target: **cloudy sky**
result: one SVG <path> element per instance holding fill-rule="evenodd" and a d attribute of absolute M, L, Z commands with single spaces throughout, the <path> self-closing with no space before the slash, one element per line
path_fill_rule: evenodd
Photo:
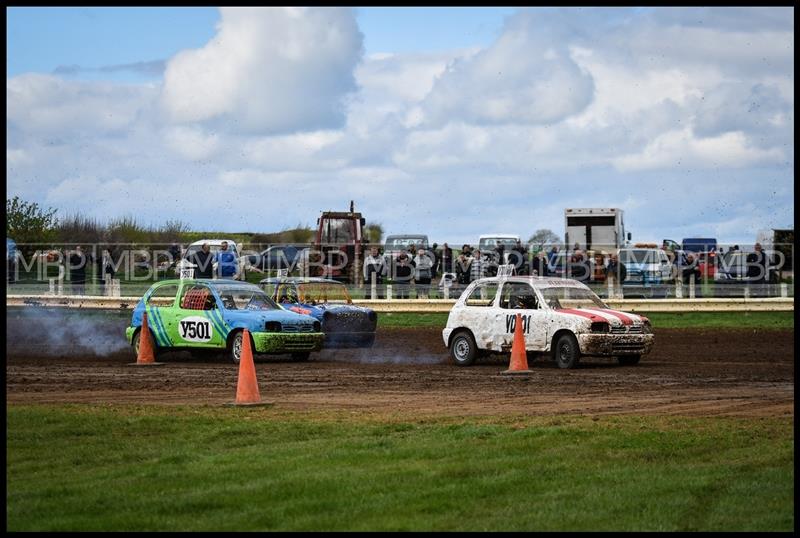
<path fill-rule="evenodd" d="M 267 232 L 314 223 L 321 210 L 346 210 L 352 198 L 369 222 L 382 223 L 385 233 L 427 233 L 432 241 L 460 244 L 492 232 L 516 233 L 526 238 L 542 227 L 564 234 L 564 207 L 620 207 L 635 241 L 710 235 L 723 242 L 752 243 L 759 229 L 794 226 L 794 8 L 773 8 L 606 8 L 602 9 L 332 8 L 115 9 L 7 8 L 7 194 L 57 208 L 62 215 L 77 212 L 102 220 L 130 214 L 143 224 L 159 225 L 172 218 L 203 230 Z"/>

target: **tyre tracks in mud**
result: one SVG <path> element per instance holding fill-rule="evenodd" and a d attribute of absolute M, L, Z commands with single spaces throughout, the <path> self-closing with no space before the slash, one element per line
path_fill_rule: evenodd
<path fill-rule="evenodd" d="M 500 375 L 508 363 L 508 356 L 493 355 L 465 369 L 451 364 L 441 338 L 440 328 L 380 329 L 374 347 L 368 350 L 328 350 L 312 355 L 310 362 L 296 363 L 283 356 L 257 358 L 256 367 L 262 398 L 288 410 L 310 411 L 338 409 L 368 414 L 398 414 L 419 417 L 520 414 L 535 415 L 573 414 L 588 415 L 630 414 L 692 416 L 794 416 L 794 338 L 793 331 L 657 330 L 655 349 L 636 366 L 621 366 L 613 359 L 585 358 L 577 370 L 561 370 L 548 360 L 530 361 L 531 375 L 522 377 Z M 238 372 L 237 367 L 218 358 L 195 359 L 185 352 L 164 354 L 161 367 L 129 367 L 135 358 L 129 350 L 99 356 L 77 344 L 68 349 L 50 350 L 7 342 L 6 367 L 6 403 L 180 404 L 219 405 L 234 399 Z"/>

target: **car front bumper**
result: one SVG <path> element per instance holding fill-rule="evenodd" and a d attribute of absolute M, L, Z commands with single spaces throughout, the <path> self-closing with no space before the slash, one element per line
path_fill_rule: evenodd
<path fill-rule="evenodd" d="M 323 332 L 311 333 L 276 333 L 254 332 L 251 333 L 255 347 L 255 353 L 284 353 L 308 351 L 318 351 L 322 349 L 324 338 Z"/>
<path fill-rule="evenodd" d="M 650 352 L 654 343 L 654 334 L 583 334 L 578 336 L 579 346 L 582 354 L 598 356 L 639 355 L 644 355 Z"/>

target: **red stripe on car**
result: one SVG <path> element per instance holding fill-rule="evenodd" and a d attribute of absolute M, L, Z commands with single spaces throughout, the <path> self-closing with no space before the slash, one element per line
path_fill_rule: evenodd
<path fill-rule="evenodd" d="M 560 313 L 573 315 L 577 315 L 582 317 L 587 318 L 594 322 L 595 321 L 605 322 L 606 320 L 600 316 L 587 312 L 576 309 L 557 309 L 556 311 Z"/>
<path fill-rule="evenodd" d="M 589 309 L 602 312 L 615 317 L 619 319 L 624 325 L 633 325 L 633 319 L 626 315 L 617 311 L 612 310 L 608 309 L 591 308 Z"/>

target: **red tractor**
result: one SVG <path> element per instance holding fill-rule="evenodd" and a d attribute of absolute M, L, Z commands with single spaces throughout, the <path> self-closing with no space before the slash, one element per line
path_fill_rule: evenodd
<path fill-rule="evenodd" d="M 315 262 L 316 276 L 321 276 L 360 286 L 364 283 L 362 268 L 367 241 L 364 236 L 365 218 L 359 213 L 354 211 L 354 204 L 351 200 L 349 212 L 339 212 L 325 211 L 317 221 L 317 231 L 312 251 L 318 258 Z"/>

